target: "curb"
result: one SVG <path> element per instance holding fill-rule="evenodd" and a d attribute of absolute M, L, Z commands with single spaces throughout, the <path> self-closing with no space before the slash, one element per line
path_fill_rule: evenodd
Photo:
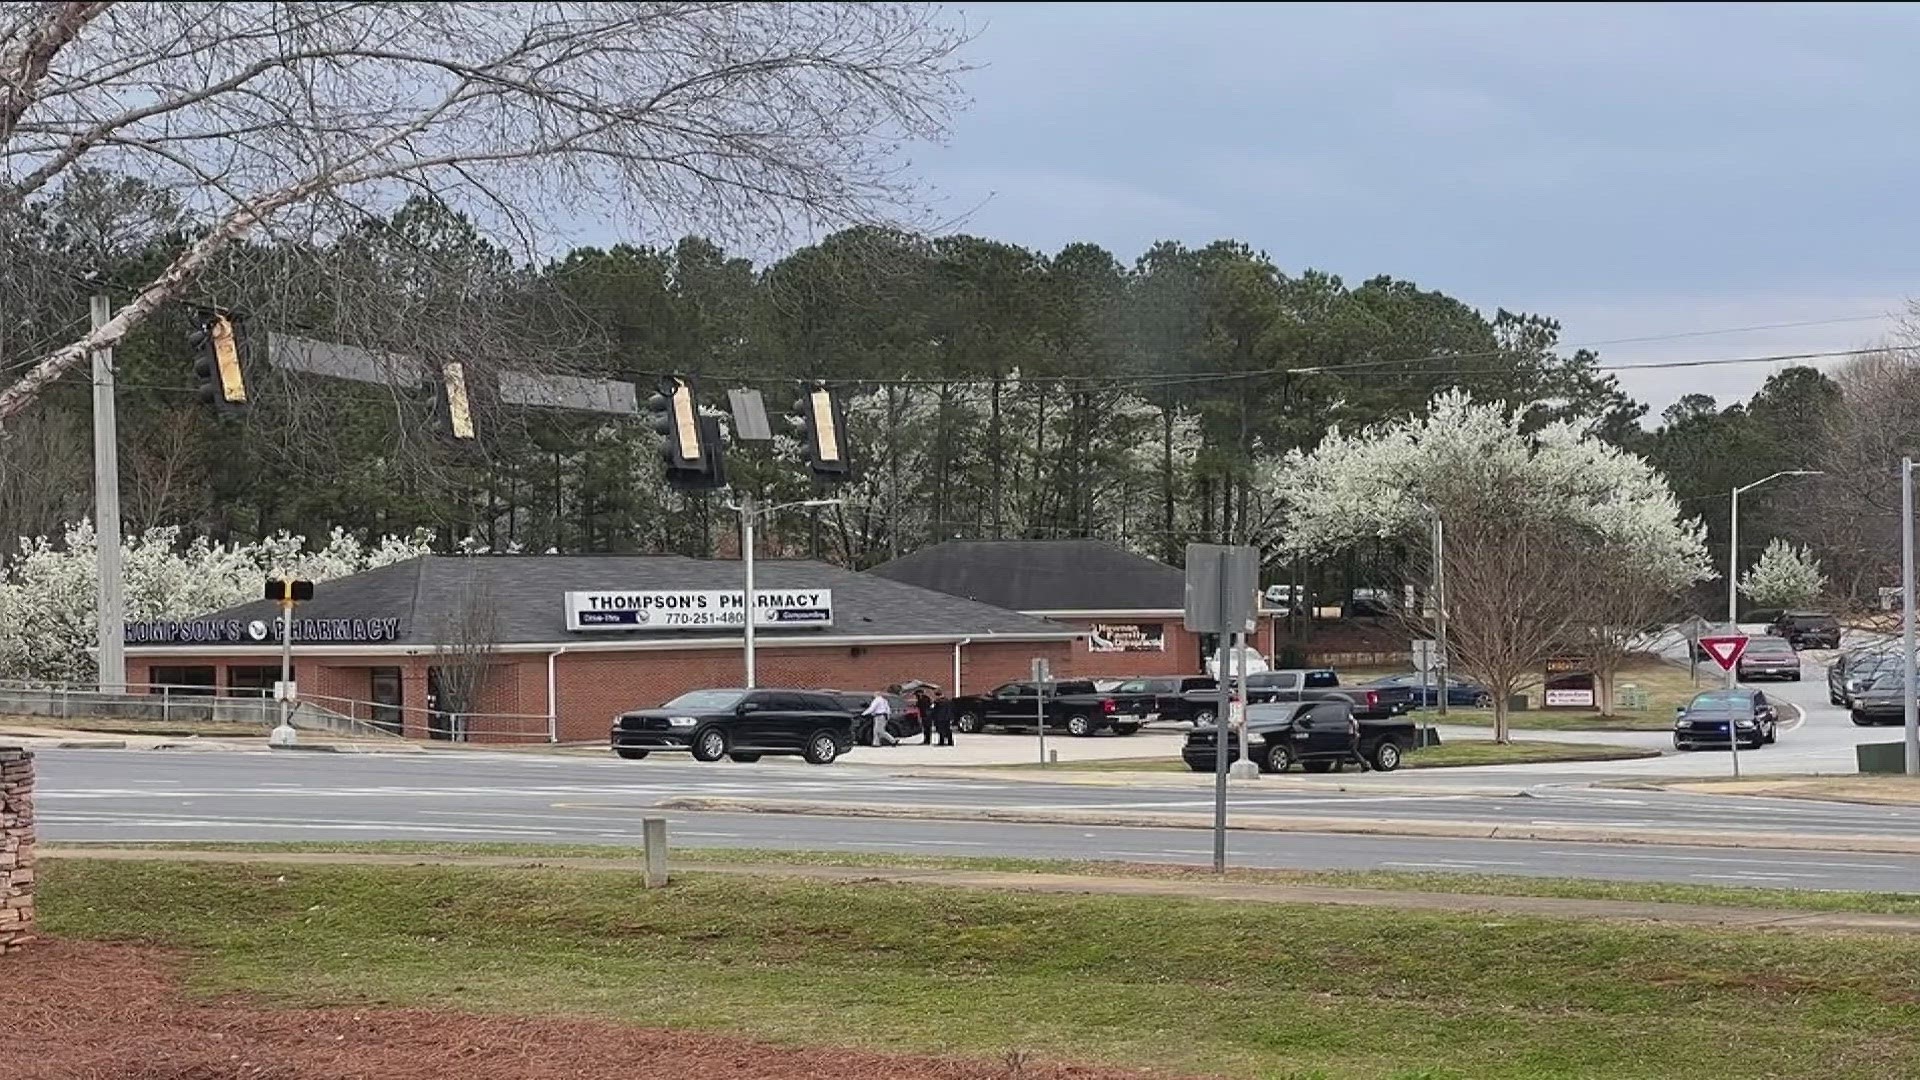
<path fill-rule="evenodd" d="M 1920 838 L 1861 835 L 1778 834 L 1759 840 L 1717 833 L 1661 828 L 1608 829 L 1573 825 L 1511 825 L 1506 823 L 1435 819 L 1373 819 L 1318 817 L 1285 818 L 1242 813 L 1229 818 L 1229 828 L 1245 832 L 1410 836 L 1747 849 L 1900 854 L 1920 854 Z M 885 804 L 819 803 L 796 800 L 677 797 L 654 802 L 653 809 L 716 813 L 745 813 L 1144 828 L 1212 829 L 1212 815 L 1125 812 L 1062 812 L 1031 810 L 968 810 Z"/>
<path fill-rule="evenodd" d="M 888 775 L 897 778 L 1050 784 L 1091 787 L 1169 786 L 1211 790 L 1214 783 L 1213 773 L 1193 774 L 1185 772 L 1057 769 L 1013 769 L 997 766 L 917 767 L 889 769 Z M 1406 782 L 1408 769 L 1392 774 L 1396 779 L 1355 785 L 1331 775 L 1314 780 L 1263 774 L 1256 780 L 1229 780 L 1234 789 L 1291 793 L 1441 795 L 1469 794 L 1508 797 L 1529 797 L 1531 786 L 1512 782 L 1433 784 Z"/>

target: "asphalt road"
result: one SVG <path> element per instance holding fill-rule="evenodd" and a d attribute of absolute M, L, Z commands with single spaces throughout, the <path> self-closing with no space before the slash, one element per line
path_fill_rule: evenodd
<path fill-rule="evenodd" d="M 639 818 L 659 799 L 676 796 L 753 797 L 948 807 L 1201 811 L 1211 807 L 1211 792 L 1192 786 L 1089 787 L 981 779 L 908 778 L 846 765 L 817 768 L 790 761 L 739 765 L 476 753 L 391 756 L 282 753 L 179 754 L 93 750 L 42 752 L 37 796 L 43 841 L 400 840 L 639 843 Z M 1910 890 L 1920 881 L 1920 856 L 1441 838 L 1235 832 L 1230 839 L 1235 864 L 1277 867 L 1430 870 L 1847 889 Z M 1547 784 L 1520 797 L 1471 793 L 1396 794 L 1378 787 L 1360 792 L 1236 789 L 1235 811 L 1318 817 L 1406 818 L 1699 829 L 1713 832 L 1920 835 L 1920 809 L 1583 789 Z M 1206 862 L 1211 850 L 1207 831 L 742 814 L 670 813 L 676 844 L 964 855 Z"/>

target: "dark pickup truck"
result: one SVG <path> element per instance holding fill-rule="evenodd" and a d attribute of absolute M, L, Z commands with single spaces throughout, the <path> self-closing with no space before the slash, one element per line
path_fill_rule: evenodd
<path fill-rule="evenodd" d="M 1296 762 L 1307 772 L 1336 771 L 1348 762 L 1380 772 L 1397 770 L 1415 742 L 1415 724 L 1408 718 L 1363 718 L 1346 701 L 1324 701 L 1316 703 L 1249 705 L 1245 724 L 1253 759 L 1263 772 L 1283 772 Z M 1191 770 L 1206 773 L 1216 768 L 1216 729 L 1197 726 L 1187 737 L 1181 756 Z M 1241 757 L 1240 733 L 1229 731 L 1229 762 Z"/>
<path fill-rule="evenodd" d="M 1141 715 L 1152 707 L 1152 694 L 1101 693 L 1091 680 L 1066 680 L 1044 683 L 1020 682 L 1004 684 L 987 695 L 957 695 L 951 703 L 956 727 L 962 733 L 978 733 L 990 727 L 1033 730 L 1043 707 L 1048 729 L 1063 728 L 1070 736 L 1085 737 L 1107 728 L 1121 735 L 1131 735 L 1142 727 Z"/>
<path fill-rule="evenodd" d="M 1330 669 L 1291 669 L 1253 673 L 1246 676 L 1246 700 L 1249 705 L 1327 701 L 1351 704 L 1356 715 L 1364 719 L 1386 719 L 1410 712 L 1416 704 L 1416 693 L 1412 687 L 1375 686 L 1345 686 L 1340 683 L 1337 673 Z M 1217 704 L 1217 691 L 1207 690 L 1184 694 L 1188 707 L 1183 719 L 1189 719 L 1199 728 L 1213 725 Z"/>
<path fill-rule="evenodd" d="M 1217 701 L 1216 680 L 1210 676 L 1161 676 L 1124 679 L 1111 688 L 1111 693 L 1139 699 L 1134 715 L 1142 720 L 1151 715 L 1163 721 L 1190 722 L 1195 720 L 1197 711 L 1204 709 L 1209 724 Z"/>

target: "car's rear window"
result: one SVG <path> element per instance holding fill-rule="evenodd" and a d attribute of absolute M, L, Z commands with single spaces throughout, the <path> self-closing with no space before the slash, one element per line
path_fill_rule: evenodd
<path fill-rule="evenodd" d="M 1747 653 L 1752 656 L 1775 657 L 1790 656 L 1795 655 L 1793 648 L 1788 642 L 1777 638 L 1756 638 L 1749 642 Z"/>
<path fill-rule="evenodd" d="M 1310 671 L 1305 674 L 1304 683 L 1305 688 L 1313 689 L 1338 687 L 1339 683 L 1336 673 L 1330 671 Z"/>
<path fill-rule="evenodd" d="M 1099 692 L 1091 681 L 1063 681 L 1054 685 L 1053 692 L 1061 695 L 1092 694 Z"/>

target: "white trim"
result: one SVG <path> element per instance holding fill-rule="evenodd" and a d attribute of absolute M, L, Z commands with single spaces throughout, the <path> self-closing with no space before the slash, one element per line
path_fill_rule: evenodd
<path fill-rule="evenodd" d="M 1085 635 L 1078 631 L 1037 633 L 834 636 L 801 638 L 759 638 L 761 648 L 823 648 L 886 645 L 949 644 L 965 641 L 978 645 L 994 642 L 1071 641 Z M 589 641 L 566 641 L 504 644 L 493 647 L 496 654 L 549 653 L 564 648 L 567 653 L 642 651 L 682 651 L 696 649 L 743 649 L 741 637 L 715 638 L 637 639 Z M 433 656 L 439 647 L 430 643 L 349 644 L 345 645 L 294 645 L 295 656 L 326 657 L 352 657 Z M 183 644 L 176 646 L 137 646 L 126 649 L 128 657 L 246 657 L 271 655 L 259 645 L 224 645 L 196 646 Z"/>

